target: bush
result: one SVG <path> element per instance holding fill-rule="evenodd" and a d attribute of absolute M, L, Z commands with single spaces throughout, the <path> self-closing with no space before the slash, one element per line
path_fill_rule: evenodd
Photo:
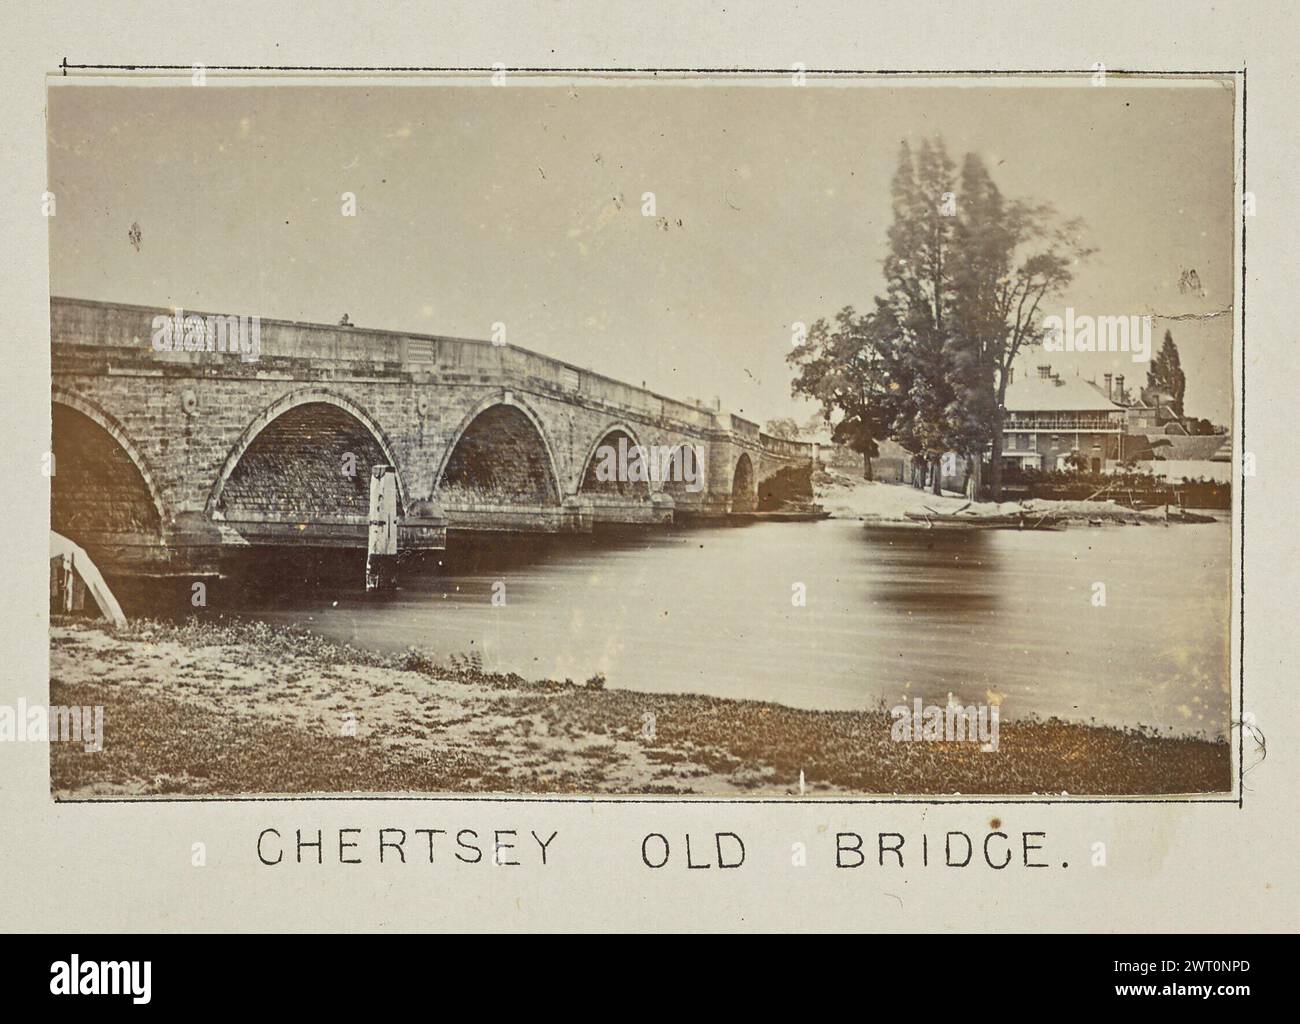
<path fill-rule="evenodd" d="M 438 667 L 435 663 L 426 653 L 412 646 L 400 657 L 399 665 L 403 670 L 425 674 L 432 675 L 437 673 Z"/>

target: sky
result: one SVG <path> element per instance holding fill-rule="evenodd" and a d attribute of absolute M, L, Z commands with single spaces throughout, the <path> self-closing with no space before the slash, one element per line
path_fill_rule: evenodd
<path fill-rule="evenodd" d="M 1230 83 L 1127 83 L 1111 74 L 1106 85 L 987 82 L 794 84 L 783 78 L 754 83 L 549 81 L 545 84 L 408 84 L 139 86 L 50 84 L 48 111 L 52 294 L 336 324 L 344 312 L 358 326 L 484 339 L 504 323 L 507 341 L 678 398 L 721 399 L 724 408 L 761 422 L 786 415 L 805 421 L 817 407 L 790 396 L 791 328 L 851 305 L 867 309 L 878 292 L 890 213 L 888 189 L 901 141 L 941 135 L 954 159 L 978 151 L 1006 196 L 1051 202 L 1064 217 L 1084 219 L 1084 241 L 1097 250 L 1047 313 L 1154 316 L 1155 344 L 1171 328 L 1187 377 L 1186 412 L 1230 424 L 1232 315 L 1210 316 L 1232 305 L 1234 205 L 1233 95 Z M 1125 373 L 1130 384 L 1144 382 L 1146 368 L 1126 354 L 1055 354 L 1049 360 L 1063 374 Z M 1195 270 L 1203 295 L 1179 288 L 1188 270 Z M 356 196 L 356 216 L 343 216 L 343 193 Z M 642 215 L 646 192 L 654 192 L 655 217 Z"/>

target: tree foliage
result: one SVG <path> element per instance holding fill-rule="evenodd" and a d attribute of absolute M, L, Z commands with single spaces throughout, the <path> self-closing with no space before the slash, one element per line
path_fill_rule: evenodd
<path fill-rule="evenodd" d="M 864 455 L 864 469 L 870 476 L 870 459 L 878 453 L 877 441 L 886 437 L 886 412 L 889 387 L 888 371 L 878 363 L 881 357 L 867 333 L 866 319 L 846 306 L 830 322 L 820 318 L 810 327 L 806 341 L 790 358 L 799 370 L 791 389 L 794 394 L 812 397 L 821 403 L 824 422 L 833 425 L 832 440 Z"/>
<path fill-rule="evenodd" d="M 798 440 L 800 433 L 800 429 L 796 421 L 792 418 L 776 418 L 767 421 L 763 429 L 765 433 L 772 437 L 788 440 Z"/>
<path fill-rule="evenodd" d="M 820 401 L 824 420 L 835 423 L 837 437 L 870 456 L 881 438 L 892 437 L 921 463 L 931 466 L 931 485 L 938 490 L 938 459 L 953 450 L 978 465 L 986 448 L 992 446 L 994 495 L 999 487 L 1002 415 L 1010 369 L 1022 349 L 1042 342 L 1042 305 L 1071 282 L 1074 264 L 1090 252 L 1078 243 L 1079 221 L 1058 223 L 1051 207 L 1004 198 L 977 154 L 966 154 L 959 175 L 941 139 L 923 140 L 915 152 L 904 141 L 891 187 L 892 222 L 883 267 L 885 286 L 866 314 L 845 306 L 831 322 L 817 320 L 803 345 L 788 357 L 798 369 L 792 392 Z"/>
<path fill-rule="evenodd" d="M 1184 414 L 1183 403 L 1185 392 L 1185 375 L 1181 367 L 1179 353 L 1170 330 L 1166 329 L 1160 350 L 1148 365 L 1146 387 L 1151 391 L 1170 395 L 1170 408 L 1181 418 Z"/>

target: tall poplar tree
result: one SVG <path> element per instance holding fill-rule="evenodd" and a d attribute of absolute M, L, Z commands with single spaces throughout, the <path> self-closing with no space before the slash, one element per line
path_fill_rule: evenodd
<path fill-rule="evenodd" d="M 1166 329 L 1160 350 L 1148 366 L 1147 375 L 1147 388 L 1169 394 L 1171 398 L 1170 406 L 1180 418 L 1184 416 L 1185 375 L 1181 368 L 1180 356 L 1170 330 Z"/>
<path fill-rule="evenodd" d="M 1041 344 L 1045 333 L 1042 323 L 1046 304 L 1061 294 L 1073 280 L 1074 267 L 1094 251 L 1079 242 L 1083 224 L 1078 220 L 1059 222 L 1052 206 L 1004 198 L 978 155 L 968 153 L 963 164 L 957 240 L 955 321 L 965 340 L 958 347 L 962 358 L 975 361 L 966 372 L 967 385 L 977 390 L 968 400 L 969 413 L 984 426 L 991 451 L 990 486 L 992 500 L 1001 500 L 1003 425 L 1006 393 L 1017 357 L 1027 348 Z"/>

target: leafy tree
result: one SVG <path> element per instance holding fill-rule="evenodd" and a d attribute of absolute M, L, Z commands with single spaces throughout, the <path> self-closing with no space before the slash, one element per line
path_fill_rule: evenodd
<path fill-rule="evenodd" d="M 788 440 L 798 440 L 800 435 L 800 429 L 796 421 L 792 418 L 775 418 L 767 421 L 763 429 L 771 437 Z"/>
<path fill-rule="evenodd" d="M 1166 329 L 1160 350 L 1149 364 L 1147 374 L 1147 389 L 1167 393 L 1171 398 L 1170 407 L 1178 417 L 1183 417 L 1183 403 L 1185 391 L 1185 375 L 1181 368 L 1179 353 L 1170 330 Z"/>
<path fill-rule="evenodd" d="M 940 493 L 940 460 L 945 452 L 978 450 L 978 439 L 972 435 L 960 350 L 964 338 L 953 321 L 956 218 L 952 216 L 955 168 L 940 140 L 922 140 L 915 158 L 905 142 L 900 149 L 898 169 L 890 185 L 894 219 L 888 234 L 889 245 L 884 262 L 885 294 L 877 297 L 867 327 L 891 385 L 884 402 L 890 434 L 927 469 L 933 492 Z"/>
<path fill-rule="evenodd" d="M 1064 459 L 1066 465 L 1076 472 L 1083 472 L 1089 467 L 1088 458 L 1080 452 L 1076 451 L 1072 451 Z"/>
<path fill-rule="evenodd" d="M 821 318 L 811 325 L 805 342 L 788 357 L 800 372 L 792 385 L 792 394 L 810 397 L 821 403 L 821 422 L 833 425 L 832 440 L 864 455 L 864 477 L 871 479 L 870 459 L 878 453 L 877 441 L 887 436 L 886 401 L 889 383 L 881 354 L 875 349 L 864 318 L 857 315 L 851 307 L 845 307 L 836 316 L 832 324 Z"/>
<path fill-rule="evenodd" d="M 974 363 L 964 369 L 962 385 L 977 392 L 966 400 L 970 415 L 985 426 L 992 451 L 990 489 L 993 500 L 1000 500 L 1005 397 L 1012 369 L 1021 352 L 1042 342 L 1045 332 L 1041 322 L 1044 303 L 1062 292 L 1073 279 L 1073 266 L 1094 251 L 1078 242 L 1083 224 L 1077 220 L 1059 222 L 1052 206 L 1004 198 L 978 155 L 968 154 L 963 163 L 957 239 L 955 322 L 959 331 L 968 336 L 957 350 Z"/>

